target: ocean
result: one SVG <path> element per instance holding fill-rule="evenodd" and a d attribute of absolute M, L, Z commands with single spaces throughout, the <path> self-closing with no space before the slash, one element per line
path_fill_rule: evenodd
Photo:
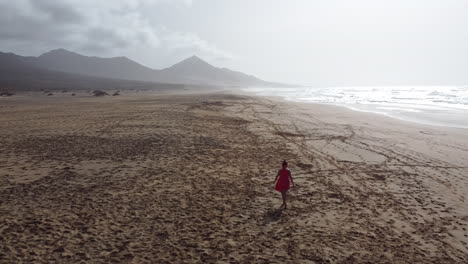
<path fill-rule="evenodd" d="M 367 87 L 333 87 L 315 88 L 309 87 L 267 88 L 258 88 L 254 87 L 243 90 L 262 96 L 276 96 L 291 101 L 314 103 L 329 104 L 344 106 L 357 111 L 371 112 L 385 115 L 391 117 L 424 124 L 468 129 L 468 86 L 395 86 L 375 87 L 369 86 Z"/>

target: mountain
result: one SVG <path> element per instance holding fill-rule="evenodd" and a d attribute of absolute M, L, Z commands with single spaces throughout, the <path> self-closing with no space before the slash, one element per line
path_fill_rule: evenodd
<path fill-rule="evenodd" d="M 274 83 L 269 83 L 252 76 L 239 72 L 234 71 L 224 68 L 218 68 L 213 66 L 196 56 L 192 56 L 168 68 L 163 69 L 158 72 L 157 79 L 163 82 L 172 82 L 199 84 L 207 84 L 219 86 L 274 86 Z"/>
<path fill-rule="evenodd" d="M 92 57 L 85 56 L 80 54 L 62 49 L 56 49 L 43 54 L 38 57 L 35 62 L 35 66 L 51 70 L 100 77 L 119 79 L 150 81 L 155 81 L 154 79 L 155 71 L 137 63 L 125 57 L 106 58 Z"/>
<path fill-rule="evenodd" d="M 87 88 L 92 83 L 108 81 L 112 79 L 135 81 L 150 83 L 161 83 L 185 85 L 195 85 L 233 87 L 264 86 L 287 86 L 283 84 L 267 82 L 250 75 L 224 68 L 215 67 L 195 55 L 190 57 L 170 67 L 159 70 L 147 67 L 125 57 L 103 58 L 86 56 L 63 49 L 56 49 L 43 54 L 38 57 L 25 57 L 10 53 L 0 53 L 0 78 L 4 83 L 8 78 L 16 80 L 16 83 L 21 82 L 30 83 L 34 80 L 45 82 L 50 78 L 54 84 L 60 83 L 70 85 L 74 80 L 80 83 L 88 82 Z"/>
<path fill-rule="evenodd" d="M 11 53 L 6 53 L 0 52 L 0 70 L 3 72 L 8 71 L 12 71 L 16 69 L 21 69 L 28 68 L 32 69 L 35 68 L 31 63 L 34 59 L 34 57 L 27 57 L 19 56 L 15 54 Z"/>
<path fill-rule="evenodd" d="M 122 80 L 76 74 L 50 70 L 39 66 L 37 57 L 25 57 L 10 53 L 4 53 L 0 52 L 0 91 L 14 91 L 65 90 L 81 90 L 86 89 L 90 90 L 103 89 L 121 90 L 130 89 L 172 89 L 183 88 L 183 85 L 153 83 L 138 81 Z"/>
<path fill-rule="evenodd" d="M 86 56 L 73 52 L 62 49 L 59 49 L 50 51 L 39 56 L 35 61 L 35 66 L 51 70 L 100 77 L 155 82 L 200 85 L 231 86 L 277 86 L 281 84 L 267 82 L 259 79 L 253 76 L 223 68 L 214 67 L 197 56 L 193 56 L 182 61 L 170 67 L 160 70 L 152 69 L 142 65 L 125 57 L 103 58 Z"/>

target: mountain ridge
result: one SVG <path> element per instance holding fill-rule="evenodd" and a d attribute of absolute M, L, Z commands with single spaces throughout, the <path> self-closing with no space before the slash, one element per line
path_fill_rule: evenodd
<path fill-rule="evenodd" d="M 50 91 L 63 90 L 93 90 L 97 89 L 130 90 L 152 90 L 183 89 L 186 85 L 149 82 L 126 80 L 109 78 L 97 77 L 59 71 L 55 71 L 39 67 L 37 67 L 37 57 L 25 57 L 17 55 L 13 53 L 6 53 L 0 52 L 0 91 L 9 91 L 13 92 L 20 91 L 37 91 L 46 90 Z"/>
<path fill-rule="evenodd" d="M 94 56 L 87 56 L 61 48 L 42 53 L 39 57 L 29 57 L 34 59 L 29 59 L 37 67 L 55 71 L 59 71 L 89 76 L 150 82 L 196 85 L 225 86 L 231 87 L 258 86 L 277 86 L 282 84 L 264 81 L 254 76 L 225 68 L 216 67 L 205 61 L 197 55 L 193 55 L 171 66 L 161 69 L 154 69 L 143 65 L 125 56 L 105 58 Z"/>

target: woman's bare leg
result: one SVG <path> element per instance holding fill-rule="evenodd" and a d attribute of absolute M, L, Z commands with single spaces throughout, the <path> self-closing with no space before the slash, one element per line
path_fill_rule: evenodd
<path fill-rule="evenodd" d="M 285 210 L 287 206 L 286 203 L 287 195 L 287 191 L 283 191 L 284 192 L 281 192 L 283 201 L 282 208 L 284 205 Z"/>

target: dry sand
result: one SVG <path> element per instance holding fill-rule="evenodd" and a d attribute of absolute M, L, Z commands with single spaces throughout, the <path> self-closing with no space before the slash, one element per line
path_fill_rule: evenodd
<path fill-rule="evenodd" d="M 354 112 L 339 107 L 294 104 L 244 96 L 220 94 L 177 96 L 83 98 L 38 98 L 26 97 L 2 99 L 0 105 L 0 263 L 468 263 L 468 200 L 468 130 L 423 126 L 370 114 Z M 284 211 L 277 210 L 281 203 L 279 194 L 273 190 L 273 179 L 282 159 L 287 159 L 298 187 L 291 190 L 289 208 Z"/>

